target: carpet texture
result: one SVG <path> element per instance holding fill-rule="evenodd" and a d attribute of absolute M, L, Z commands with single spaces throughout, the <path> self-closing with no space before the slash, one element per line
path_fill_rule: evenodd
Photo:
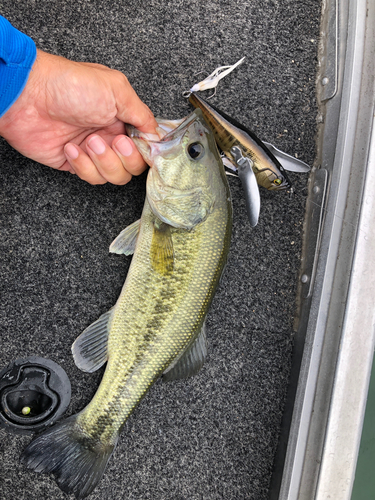
<path fill-rule="evenodd" d="M 288 382 L 293 334 L 292 328 L 301 249 L 307 174 L 290 174 L 296 194 L 272 193 L 261 189 L 261 213 L 258 227 L 250 229 L 239 179 L 229 178 L 233 198 L 234 224 L 231 251 L 226 272 L 211 308 L 207 320 L 208 359 L 200 374 L 188 380 L 164 384 L 158 381 L 127 422 L 103 480 L 89 498 L 93 500 L 219 500 L 266 500 Z M 157 116 L 173 119 L 181 118 L 193 110 L 181 94 L 203 77 L 193 75 L 203 70 L 211 72 L 220 65 L 232 64 L 245 55 L 246 62 L 220 83 L 212 103 L 247 126 L 261 138 L 312 165 L 315 153 L 316 114 L 315 87 L 320 10 L 319 0 L 275 0 L 187 2 L 71 0 L 49 2 L 38 0 L 0 1 L 0 12 L 15 26 L 33 38 L 40 49 L 76 60 L 101 63 L 124 72 L 141 98 Z M 69 348 L 81 331 L 115 303 L 125 278 L 131 258 L 108 254 L 109 245 L 122 229 L 140 217 L 145 195 L 145 173 L 122 187 L 110 185 L 92 186 L 68 173 L 58 172 L 23 157 L 0 139 L 0 334 L 1 368 L 17 358 L 35 355 L 53 359 L 65 369 L 72 383 L 72 399 L 66 415 L 80 411 L 92 399 L 103 373 L 83 374 L 75 366 Z M 52 478 L 29 471 L 19 464 L 19 456 L 32 437 L 12 435 L 0 429 L 0 499 L 66 499 Z"/>

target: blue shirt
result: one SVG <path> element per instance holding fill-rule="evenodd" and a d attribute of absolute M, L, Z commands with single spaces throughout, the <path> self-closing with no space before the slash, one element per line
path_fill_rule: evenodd
<path fill-rule="evenodd" d="M 0 16 L 0 117 L 7 111 L 20 95 L 24 88 L 28 79 L 29 74 L 36 57 L 36 47 L 33 40 L 13 27 L 4 17 Z"/>

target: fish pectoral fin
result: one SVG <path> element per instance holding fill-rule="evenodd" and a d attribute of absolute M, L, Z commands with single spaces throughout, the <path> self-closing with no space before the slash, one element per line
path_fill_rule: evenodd
<path fill-rule="evenodd" d="M 150 257 L 153 268 L 159 273 L 163 275 L 168 275 L 173 271 L 174 263 L 174 258 L 173 243 L 171 233 L 171 227 L 167 224 L 158 220 L 155 220 L 150 250 Z"/>
<path fill-rule="evenodd" d="M 194 342 L 182 355 L 179 359 L 171 364 L 163 374 L 163 381 L 167 382 L 168 381 L 187 378 L 198 373 L 202 367 L 205 361 L 207 353 L 206 328 L 205 327 L 205 322 L 198 336 Z"/>
<path fill-rule="evenodd" d="M 134 253 L 136 245 L 137 238 L 139 233 L 140 224 L 141 220 L 139 219 L 124 229 L 115 239 L 110 246 L 109 251 L 112 253 L 130 255 Z"/>
<path fill-rule="evenodd" d="M 82 332 L 80 336 L 75 341 L 72 346 L 72 352 L 75 364 L 82 371 L 91 373 L 97 370 L 106 363 L 108 356 L 107 350 L 108 338 L 108 324 L 110 320 L 113 309 L 112 307 L 111 309 L 102 315 L 98 319 Z"/>

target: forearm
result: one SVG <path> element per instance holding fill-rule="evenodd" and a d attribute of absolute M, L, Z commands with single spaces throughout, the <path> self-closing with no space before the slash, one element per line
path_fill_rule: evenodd
<path fill-rule="evenodd" d="M 4 17 L 0 16 L 0 117 L 4 115 L 19 97 L 25 86 L 30 72 L 36 57 L 36 47 L 31 38 L 15 29 Z"/>

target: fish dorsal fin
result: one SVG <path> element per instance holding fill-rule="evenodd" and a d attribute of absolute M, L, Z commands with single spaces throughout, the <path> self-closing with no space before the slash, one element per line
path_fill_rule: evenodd
<path fill-rule="evenodd" d="M 139 233 L 140 223 L 140 219 L 125 228 L 115 239 L 110 246 L 109 251 L 112 253 L 130 255 L 134 253 L 137 239 Z"/>
<path fill-rule="evenodd" d="M 174 263 L 174 258 L 173 245 L 171 233 L 171 227 L 167 224 L 158 220 L 155 220 L 154 225 L 150 253 L 151 263 L 154 269 L 159 273 L 163 275 L 168 275 L 173 271 Z"/>
<path fill-rule="evenodd" d="M 192 346 L 187 349 L 178 360 L 172 363 L 163 374 L 163 381 L 167 382 L 168 381 L 187 378 L 198 373 L 202 367 L 205 361 L 207 352 L 206 329 L 204 323 L 198 336 L 192 345 Z"/>
<path fill-rule="evenodd" d="M 72 345 L 72 351 L 74 360 L 77 367 L 82 371 L 91 373 L 97 370 L 107 361 L 108 355 L 107 351 L 108 337 L 108 324 L 111 318 L 113 308 L 102 315 L 98 319 L 82 332 Z"/>

